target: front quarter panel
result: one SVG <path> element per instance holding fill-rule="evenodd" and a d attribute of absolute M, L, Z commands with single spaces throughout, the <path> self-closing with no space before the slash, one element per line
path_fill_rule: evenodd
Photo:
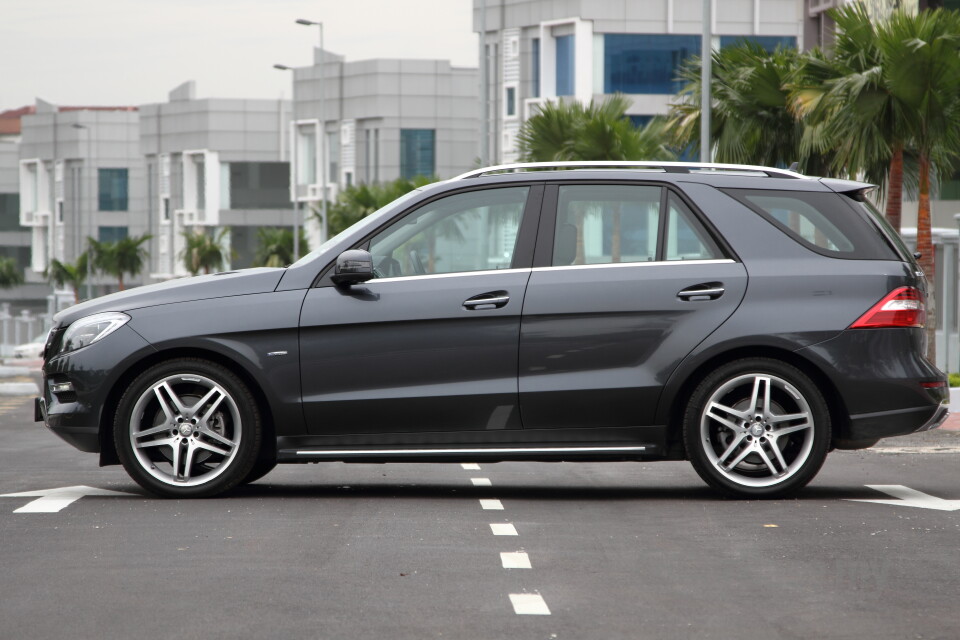
<path fill-rule="evenodd" d="M 299 316 L 305 290 L 274 292 L 165 305 L 132 311 L 130 326 L 155 347 L 160 354 L 167 352 L 181 356 L 196 353 L 198 357 L 211 352 L 240 366 L 263 392 L 272 412 L 277 435 L 296 435 L 303 431 L 303 416 L 300 406 L 301 396 L 298 333 Z"/>

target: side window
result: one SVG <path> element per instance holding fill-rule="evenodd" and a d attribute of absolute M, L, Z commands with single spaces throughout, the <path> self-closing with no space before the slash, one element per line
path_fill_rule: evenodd
<path fill-rule="evenodd" d="M 570 185 L 559 187 L 557 221 L 552 264 L 556 266 L 571 265 L 654 261 L 657 253 L 662 187 L 638 185 Z"/>
<path fill-rule="evenodd" d="M 675 194 L 669 193 L 667 205 L 668 212 L 663 259 L 668 261 L 681 260 L 701 260 L 722 258 L 722 254 L 713 240 L 701 225 L 687 206 Z"/>
<path fill-rule="evenodd" d="M 529 188 L 525 186 L 475 191 L 449 196 L 427 204 L 394 223 L 373 238 L 369 245 L 378 277 L 394 277 L 464 272 L 510 268 Z"/>

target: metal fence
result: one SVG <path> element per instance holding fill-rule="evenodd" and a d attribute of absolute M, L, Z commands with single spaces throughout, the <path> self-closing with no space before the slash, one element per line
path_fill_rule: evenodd
<path fill-rule="evenodd" d="M 22 344 L 33 342 L 39 336 L 44 336 L 51 326 L 53 316 L 59 311 L 70 306 L 74 303 L 73 293 L 68 291 L 56 291 L 51 295 L 47 296 L 47 313 L 34 313 L 28 310 L 13 310 L 10 303 L 6 302 L 0 303 L 0 357 L 13 357 L 15 347 Z"/>

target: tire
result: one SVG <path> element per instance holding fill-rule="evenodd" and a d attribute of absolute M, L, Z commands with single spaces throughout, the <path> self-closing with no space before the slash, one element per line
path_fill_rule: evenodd
<path fill-rule="evenodd" d="M 146 490 L 164 497 L 208 497 L 227 491 L 242 482 L 251 474 L 260 452 L 262 434 L 261 421 L 255 400 L 243 382 L 225 367 L 202 359 L 183 358 L 157 364 L 138 376 L 121 397 L 114 423 L 114 438 L 120 461 L 130 476 Z"/>
<path fill-rule="evenodd" d="M 264 477 L 277 466 L 276 460 L 257 460 L 248 474 L 239 484 L 244 485 L 252 483 Z"/>
<path fill-rule="evenodd" d="M 792 365 L 770 358 L 746 358 L 722 365 L 707 376 L 692 393 L 684 417 L 683 431 L 685 444 L 692 466 L 707 484 L 732 497 L 745 498 L 774 498 L 786 496 L 804 487 L 817 474 L 826 458 L 831 438 L 831 423 L 829 411 L 822 394 L 809 377 Z"/>

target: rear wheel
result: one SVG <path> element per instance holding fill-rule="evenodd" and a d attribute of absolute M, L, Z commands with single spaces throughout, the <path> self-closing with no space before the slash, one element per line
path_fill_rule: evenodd
<path fill-rule="evenodd" d="M 747 358 L 723 365 L 707 376 L 692 394 L 684 419 L 684 439 L 691 462 L 703 481 L 727 494 L 738 497 L 780 497 L 802 488 L 816 475 L 825 460 L 831 436 L 830 414 L 822 395 L 811 379 L 798 369 L 781 361 L 765 358 Z"/>
<path fill-rule="evenodd" d="M 172 497 L 203 497 L 218 494 L 235 486 L 251 475 L 261 444 L 260 418 L 255 401 L 244 383 L 225 367 L 200 359 L 178 359 L 155 365 L 136 378 L 121 398 L 114 424 L 114 438 L 121 462 L 131 477 L 147 490 L 160 495 Z"/>

